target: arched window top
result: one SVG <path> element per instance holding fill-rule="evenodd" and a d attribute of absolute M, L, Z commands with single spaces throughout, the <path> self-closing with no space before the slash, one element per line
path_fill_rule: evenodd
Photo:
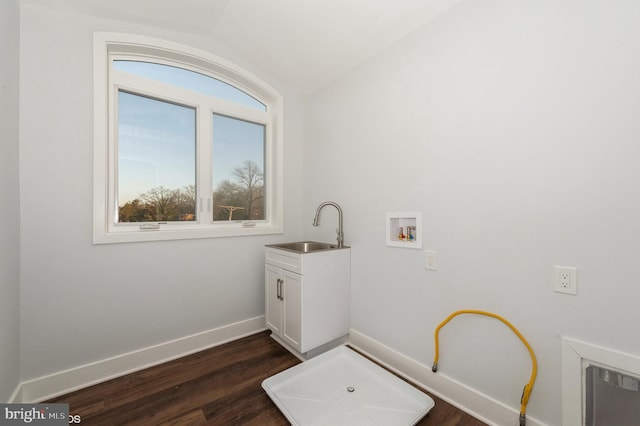
<path fill-rule="evenodd" d="M 158 63 L 130 60 L 114 60 L 113 65 L 114 69 L 134 74 L 190 90 L 263 111 L 267 109 L 266 105 L 247 93 L 235 87 L 220 80 L 207 75 L 182 68 Z"/>

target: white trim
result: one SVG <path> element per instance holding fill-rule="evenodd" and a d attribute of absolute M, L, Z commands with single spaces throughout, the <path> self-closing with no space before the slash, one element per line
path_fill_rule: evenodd
<path fill-rule="evenodd" d="M 30 380 L 22 382 L 12 397 L 12 402 L 23 403 L 29 403 L 41 401 L 134 372 L 182 357 L 203 350 L 245 337 L 266 330 L 264 316 L 260 316 L 202 332 L 134 351 Z"/>
<path fill-rule="evenodd" d="M 583 402 L 583 391 L 585 384 L 585 378 L 582 371 L 588 366 L 589 361 L 636 376 L 640 376 L 640 356 L 621 352 L 607 348 L 579 341 L 563 336 L 561 341 L 562 349 L 562 425 L 583 425 L 585 420 L 584 416 L 585 410 Z"/>
<path fill-rule="evenodd" d="M 434 374 L 430 367 L 406 356 L 362 333 L 351 328 L 349 345 L 362 352 L 384 366 L 418 386 L 474 417 L 490 425 L 496 425 L 517 424 L 519 417 L 519 406 L 515 408 L 509 406 L 440 372 Z M 544 426 L 545 424 L 527 414 L 527 426 Z"/>
<path fill-rule="evenodd" d="M 22 399 L 22 384 L 20 383 L 19 382 L 18 386 L 13 393 L 7 402 L 8 403 L 18 403 L 23 400 Z"/>

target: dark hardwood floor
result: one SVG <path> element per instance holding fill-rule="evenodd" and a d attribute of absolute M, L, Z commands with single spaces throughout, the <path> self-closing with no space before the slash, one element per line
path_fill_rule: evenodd
<path fill-rule="evenodd" d="M 70 415 L 80 415 L 82 425 L 202 425 L 237 425 L 276 426 L 289 424 L 261 387 L 261 382 L 272 375 L 299 363 L 298 359 L 271 339 L 268 332 L 263 332 L 245 338 L 64 395 L 46 402 L 70 403 Z M 419 426 L 480 426 L 484 424 L 440 399 L 432 396 L 436 404 L 427 416 L 419 422 Z"/>

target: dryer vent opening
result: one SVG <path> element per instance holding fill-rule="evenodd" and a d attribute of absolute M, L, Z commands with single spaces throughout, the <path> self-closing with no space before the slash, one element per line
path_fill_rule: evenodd
<path fill-rule="evenodd" d="M 634 425 L 640 418 L 640 378 L 632 376 L 620 371 L 595 365 L 588 365 L 585 370 L 585 425 L 590 426 L 621 425 Z"/>

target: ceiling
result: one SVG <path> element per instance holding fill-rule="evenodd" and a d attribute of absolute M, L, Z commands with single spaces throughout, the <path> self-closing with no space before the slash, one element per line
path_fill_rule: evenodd
<path fill-rule="evenodd" d="M 167 28 L 177 31 L 220 40 L 261 69 L 275 76 L 303 94 L 312 92 L 424 24 L 461 0 L 22 0 L 26 3 L 63 9 L 156 27 Z"/>

